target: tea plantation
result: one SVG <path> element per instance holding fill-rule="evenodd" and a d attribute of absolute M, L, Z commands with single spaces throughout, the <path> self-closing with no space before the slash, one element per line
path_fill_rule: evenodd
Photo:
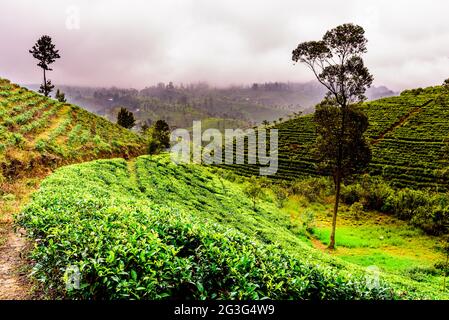
<path fill-rule="evenodd" d="M 449 95 L 447 90 L 442 87 L 428 87 L 430 88 L 404 91 L 400 96 L 381 99 L 364 103 L 362 107 L 369 117 L 370 125 L 366 134 L 372 145 L 373 159 L 369 169 L 369 173 L 382 176 L 396 186 L 401 187 L 430 188 L 436 190 L 446 190 L 449 183 L 449 150 L 448 146 L 449 136 Z M 274 178 L 289 179 L 306 176 L 316 175 L 313 147 L 316 136 L 312 115 L 306 115 L 272 126 L 279 131 L 279 170 Z M 255 165 L 231 165 L 230 167 L 240 173 L 246 175 L 258 174 L 259 168 Z"/>
<path fill-rule="evenodd" d="M 36 245 L 32 253 L 33 274 L 48 294 L 56 297 L 106 299 L 171 299 L 175 298 L 216 299 L 362 299 L 439 298 L 444 297 L 439 288 L 427 283 L 419 283 L 394 274 L 383 274 L 379 286 L 370 286 L 366 280 L 364 269 L 325 254 L 310 247 L 292 228 L 289 214 L 279 209 L 270 197 L 261 197 L 255 207 L 243 191 L 242 184 L 228 180 L 229 172 L 197 165 L 174 165 L 167 155 L 155 156 L 143 156 L 129 162 L 122 159 L 102 160 L 62 167 L 44 181 L 31 202 L 17 218 L 18 224 L 25 229 Z M 66 288 L 67 271 L 76 269 L 80 272 L 80 288 Z"/>
<path fill-rule="evenodd" d="M 144 142 L 139 136 L 112 123 L 103 118 L 94 115 L 76 106 L 50 99 L 14 84 L 4 79 L 0 79 L 0 182 L 2 177 L 15 178 L 46 167 L 53 168 L 62 164 L 78 162 L 83 160 L 142 154 L 144 150 Z"/>

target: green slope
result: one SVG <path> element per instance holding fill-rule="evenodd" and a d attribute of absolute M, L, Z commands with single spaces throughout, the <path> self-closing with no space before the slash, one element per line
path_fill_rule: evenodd
<path fill-rule="evenodd" d="M 14 84 L 4 79 L 0 79 L 0 177 L 16 178 L 32 171 L 43 171 L 47 168 L 53 168 L 62 164 L 92 159 L 143 154 L 144 149 L 144 142 L 139 136 L 112 123 L 103 118 L 94 115 L 76 106 L 50 99 Z"/>
<path fill-rule="evenodd" d="M 441 87 L 428 87 L 430 88 L 405 91 L 399 96 L 364 103 L 363 107 L 369 118 L 370 125 L 366 135 L 372 144 L 373 158 L 368 171 L 374 175 L 381 175 L 395 186 L 402 187 L 429 188 L 441 190 L 446 190 L 449 183 L 449 164 L 447 143 L 449 136 L 449 95 L 447 90 Z M 279 169 L 275 178 L 290 179 L 305 176 L 316 175 L 313 147 L 316 137 L 312 116 L 308 115 L 287 121 L 273 127 L 279 130 Z M 230 167 L 245 175 L 259 174 L 257 166 L 237 165 Z"/>
<path fill-rule="evenodd" d="M 156 157 L 144 156 L 128 163 L 122 159 L 102 160 L 60 168 L 44 181 L 32 201 L 18 218 L 18 222 L 37 243 L 33 255 L 35 277 L 47 288 L 51 288 L 55 295 L 82 298 L 136 298 L 155 299 L 180 297 L 185 298 L 281 299 L 338 299 L 429 298 L 444 297 L 434 285 L 415 282 L 394 274 L 381 274 L 381 287 L 369 289 L 365 278 L 365 269 L 332 257 L 312 248 L 293 228 L 288 213 L 280 209 L 268 198 L 261 198 L 254 210 L 251 200 L 245 196 L 241 185 L 225 179 L 225 172 L 196 165 L 174 165 L 166 155 Z M 68 266 L 77 266 L 81 273 L 81 289 L 66 291 L 63 274 Z"/>

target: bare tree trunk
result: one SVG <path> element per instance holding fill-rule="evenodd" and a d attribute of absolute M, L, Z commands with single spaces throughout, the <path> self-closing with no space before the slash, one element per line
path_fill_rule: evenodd
<path fill-rule="evenodd" d="M 342 177 L 343 173 L 342 167 L 343 155 L 343 145 L 342 145 L 344 137 L 346 126 L 346 107 L 344 104 L 342 107 L 342 121 L 339 139 L 339 143 L 337 159 L 336 177 L 334 179 L 335 186 L 336 192 L 334 207 L 333 217 L 332 224 L 332 229 L 330 237 L 330 240 L 328 248 L 333 250 L 335 247 L 335 238 L 337 218 L 338 211 L 340 198 L 341 184 Z"/>
<path fill-rule="evenodd" d="M 44 82 L 44 95 L 47 96 L 48 96 L 47 85 L 46 78 L 46 74 L 45 70 L 46 72 L 45 68 L 43 68 Z"/>
<path fill-rule="evenodd" d="M 448 266 L 449 258 L 449 248 L 446 248 L 446 257 L 445 270 L 444 274 L 443 291 L 447 290 L 446 289 L 446 282 Z"/>
<path fill-rule="evenodd" d="M 330 242 L 328 248 L 331 249 L 335 249 L 335 234 L 336 230 L 337 216 L 339 204 L 340 197 L 341 183 L 341 176 L 340 172 L 337 172 L 336 183 L 336 193 L 334 207 L 332 225 L 332 229 L 330 237 Z"/>

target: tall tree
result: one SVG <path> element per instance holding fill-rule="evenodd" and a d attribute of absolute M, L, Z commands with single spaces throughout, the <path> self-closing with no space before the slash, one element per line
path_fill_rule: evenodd
<path fill-rule="evenodd" d="M 318 127 L 318 136 L 317 145 L 319 149 L 334 146 L 333 150 L 328 150 L 322 156 L 321 163 L 325 163 L 333 176 L 336 193 L 329 248 L 335 249 L 335 234 L 342 179 L 356 170 L 351 170 L 359 158 L 365 161 L 371 156 L 352 155 L 351 146 L 366 143 L 359 137 L 365 126 L 361 111 L 355 111 L 350 106 L 365 99 L 364 92 L 372 85 L 373 77 L 365 66 L 361 55 L 367 52 L 366 46 L 367 41 L 363 27 L 352 24 L 344 24 L 326 32 L 322 39 L 318 41 L 311 41 L 300 43 L 292 53 L 292 61 L 306 64 L 311 70 L 319 82 L 328 90 L 326 104 L 315 116 L 315 120 Z M 366 147 L 360 146 L 360 152 L 370 150 Z M 363 167 L 361 162 L 359 167 Z"/>
<path fill-rule="evenodd" d="M 147 136 L 148 142 L 148 152 L 151 154 L 156 154 L 160 152 L 165 148 L 170 148 L 170 130 L 169 126 L 166 121 L 162 120 L 157 120 L 145 133 L 146 138 Z"/>
<path fill-rule="evenodd" d="M 162 146 L 166 148 L 170 147 L 170 130 L 169 126 L 166 121 L 162 120 L 158 120 L 154 125 L 154 138 L 155 138 L 159 141 Z"/>
<path fill-rule="evenodd" d="M 44 81 L 40 88 L 39 92 L 44 94 L 47 98 L 55 86 L 51 84 L 51 80 L 47 80 L 46 75 L 46 71 L 51 71 L 53 70 L 49 67 L 55 60 L 60 58 L 59 51 L 55 49 L 55 45 L 53 44 L 50 36 L 44 35 L 39 39 L 29 52 L 33 55 L 34 58 L 38 60 L 38 66 L 43 69 L 43 79 Z"/>
<path fill-rule="evenodd" d="M 122 107 L 119 112 L 117 118 L 117 124 L 125 128 L 130 129 L 133 127 L 134 127 L 136 121 L 132 112 L 127 110 L 127 109 Z"/>

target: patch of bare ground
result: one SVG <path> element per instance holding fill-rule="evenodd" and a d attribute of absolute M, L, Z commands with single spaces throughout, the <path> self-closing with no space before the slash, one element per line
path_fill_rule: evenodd
<path fill-rule="evenodd" d="M 32 289 L 32 285 L 27 276 L 29 273 L 29 264 L 25 257 L 28 250 L 28 244 L 23 230 L 14 230 L 13 219 L 14 215 L 18 213 L 28 201 L 30 194 L 37 189 L 42 176 L 38 178 L 31 178 L 23 179 L 13 182 L 6 182 L 0 185 L 0 300 L 24 300 L 33 298 Z"/>

